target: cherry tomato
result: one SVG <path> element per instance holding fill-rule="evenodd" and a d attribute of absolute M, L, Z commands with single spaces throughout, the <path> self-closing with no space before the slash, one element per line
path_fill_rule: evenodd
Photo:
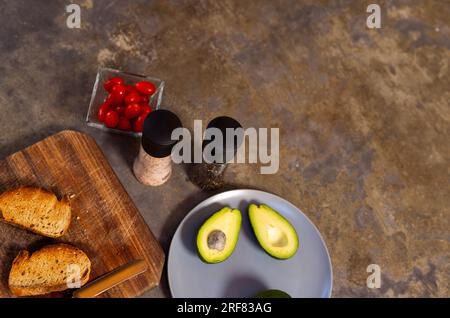
<path fill-rule="evenodd" d="M 141 104 L 141 110 L 140 115 L 148 115 L 152 110 L 150 106 L 146 104 Z"/>
<path fill-rule="evenodd" d="M 154 94 L 156 90 L 155 86 L 151 83 L 147 81 L 141 81 L 137 83 L 136 82 L 135 86 L 138 92 L 144 95 L 146 95 L 150 96 Z"/>
<path fill-rule="evenodd" d="M 141 116 L 137 117 L 133 124 L 133 130 L 136 132 L 142 132 L 143 128 L 144 121 L 147 115 L 139 115 Z"/>
<path fill-rule="evenodd" d="M 119 119 L 119 121 L 117 127 L 119 129 L 127 131 L 131 130 L 131 124 L 129 119 L 125 117 L 121 116 Z"/>
<path fill-rule="evenodd" d="M 124 80 L 120 77 L 113 77 L 111 78 L 105 82 L 104 81 L 104 85 L 103 85 L 106 91 L 111 92 L 111 89 L 116 85 L 122 85 L 124 84 Z"/>
<path fill-rule="evenodd" d="M 105 102 L 100 106 L 100 107 L 98 111 L 98 118 L 100 122 L 104 122 L 105 121 L 105 117 L 106 113 L 110 110 L 110 105 Z"/>
<path fill-rule="evenodd" d="M 140 103 L 142 101 L 142 97 L 136 92 L 132 92 L 125 96 L 125 103 L 127 104 Z"/>
<path fill-rule="evenodd" d="M 120 115 L 122 115 L 124 113 L 125 107 L 120 105 L 118 106 L 116 106 L 114 110 Z"/>
<path fill-rule="evenodd" d="M 149 96 L 147 95 L 141 95 L 141 103 L 145 104 L 149 104 Z"/>
<path fill-rule="evenodd" d="M 124 116 L 130 119 L 136 117 L 140 114 L 141 110 L 141 108 L 139 104 L 135 103 L 134 104 L 130 104 L 125 107 Z"/>
<path fill-rule="evenodd" d="M 137 92 L 136 88 L 132 85 L 125 85 L 126 89 L 126 94 L 129 94 L 133 92 Z"/>
<path fill-rule="evenodd" d="M 107 112 L 105 116 L 105 125 L 110 128 L 115 128 L 118 124 L 119 120 L 119 116 L 117 112 L 113 110 L 111 110 Z"/>
<path fill-rule="evenodd" d="M 111 90 L 112 100 L 113 100 L 115 104 L 121 104 L 126 94 L 126 87 L 123 85 L 114 85 Z"/>
<path fill-rule="evenodd" d="M 108 104 L 108 106 L 112 106 L 114 103 L 113 98 L 111 94 L 107 94 L 109 95 L 105 98 L 104 103 Z"/>

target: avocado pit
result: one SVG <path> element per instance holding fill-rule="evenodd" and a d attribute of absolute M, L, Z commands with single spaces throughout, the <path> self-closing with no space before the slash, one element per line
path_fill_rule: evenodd
<path fill-rule="evenodd" d="M 225 233 L 219 230 L 213 230 L 208 236 L 207 241 L 208 247 L 209 249 L 213 249 L 218 251 L 222 251 L 225 247 L 226 243 L 226 237 Z"/>

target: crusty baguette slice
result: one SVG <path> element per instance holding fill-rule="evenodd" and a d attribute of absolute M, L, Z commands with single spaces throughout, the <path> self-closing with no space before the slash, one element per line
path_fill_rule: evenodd
<path fill-rule="evenodd" d="M 30 255 L 28 251 L 22 250 L 14 260 L 10 271 L 8 283 L 10 289 L 13 294 L 17 296 L 24 296 L 43 295 L 53 292 L 66 290 L 74 287 L 79 283 L 78 287 L 84 285 L 89 279 L 91 267 L 91 262 L 85 253 L 81 250 L 73 246 L 65 244 L 56 244 L 47 246 Z"/>
<path fill-rule="evenodd" d="M 28 187 L 18 187 L 20 188 L 6 191 L 0 195 L 0 220 L 19 226 L 42 235 L 54 238 L 61 237 L 68 230 L 71 220 L 71 210 L 68 198 L 64 197 L 60 202 L 54 193 L 45 190 L 40 188 Z"/>

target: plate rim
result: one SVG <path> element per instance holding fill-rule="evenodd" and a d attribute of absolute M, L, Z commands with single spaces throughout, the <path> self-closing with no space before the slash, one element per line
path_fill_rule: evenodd
<path fill-rule="evenodd" d="M 287 204 L 293 208 L 299 211 L 306 219 L 318 234 L 321 241 L 325 249 L 330 269 L 330 288 L 328 293 L 327 298 L 331 298 L 333 289 L 334 282 L 333 267 L 329 251 L 324 239 L 321 233 L 314 223 L 310 219 L 302 210 L 289 201 L 273 193 L 266 191 L 256 189 L 246 188 L 241 189 L 237 189 L 229 190 L 217 193 L 205 199 L 200 202 L 187 213 L 182 220 L 178 225 L 177 228 L 172 237 L 169 248 L 167 258 L 167 279 L 169 287 L 169 291 L 172 298 L 174 298 L 171 282 L 169 271 L 172 262 L 171 259 L 172 249 L 174 242 L 173 242 L 178 233 L 188 217 L 201 205 L 205 204 L 209 200 L 211 200 L 216 197 L 227 194 L 229 195 L 233 192 L 251 191 L 273 196 Z"/>

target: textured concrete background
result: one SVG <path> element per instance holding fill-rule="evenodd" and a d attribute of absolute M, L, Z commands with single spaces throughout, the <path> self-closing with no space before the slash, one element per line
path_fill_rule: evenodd
<path fill-rule="evenodd" d="M 136 140 L 102 132 L 86 126 L 84 120 L 97 67 L 107 66 L 158 77 L 167 81 L 163 105 L 179 114 L 186 126 L 191 126 L 193 118 L 207 121 L 217 115 L 232 115 L 248 127 L 281 127 L 281 165 L 278 174 L 263 177 L 256 165 L 235 165 L 228 172 L 230 187 L 258 188 L 281 195 L 301 208 L 319 228 L 329 248 L 334 269 L 334 296 L 450 296 L 450 194 L 449 190 L 450 136 L 450 3 L 446 1 L 377 1 L 383 7 L 382 30 L 367 30 L 365 25 L 367 1 L 113 1 L 72 1 L 82 5 L 82 29 L 67 29 L 65 7 L 70 1 L 0 1 L 1 26 L 0 31 L 0 157 L 4 157 L 53 133 L 69 128 L 86 132 L 96 139 L 151 228 L 166 250 L 177 225 L 191 208 L 213 193 L 204 193 L 188 182 L 183 167 L 176 167 L 172 179 L 161 188 L 147 188 L 137 183 L 130 169 L 138 145 Z M 371 263 L 380 264 L 382 271 L 382 287 L 371 291 L 366 286 L 366 266 Z M 166 277 L 160 286 L 145 296 L 169 296 Z"/>

